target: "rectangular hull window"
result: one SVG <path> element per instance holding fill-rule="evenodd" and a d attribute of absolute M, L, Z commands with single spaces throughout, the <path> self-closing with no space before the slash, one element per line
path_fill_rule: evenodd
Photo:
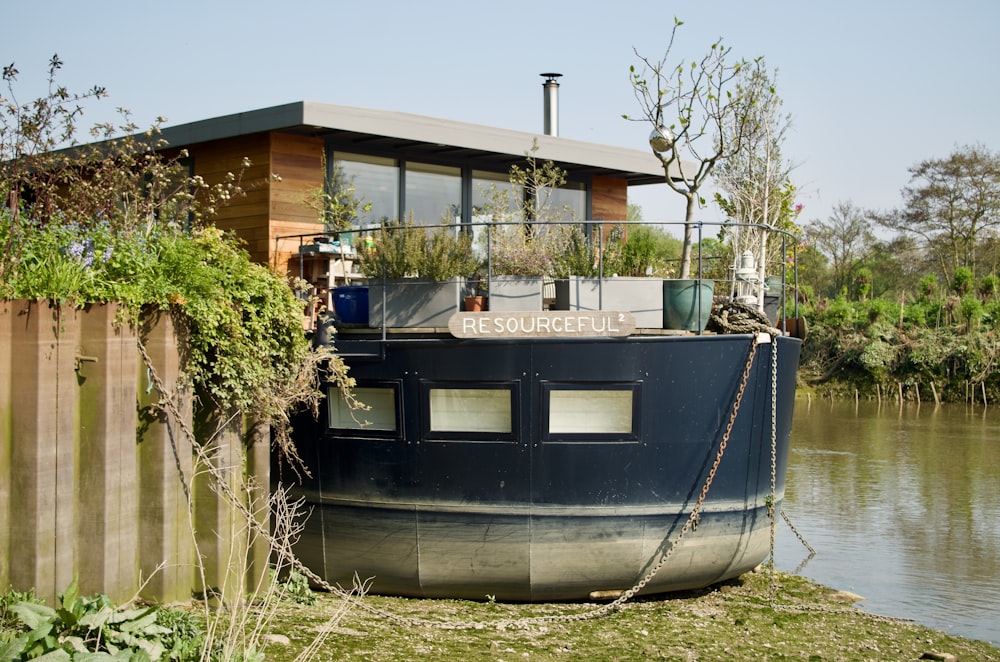
<path fill-rule="evenodd" d="M 488 389 L 484 388 L 430 388 L 429 393 L 430 432 L 458 432 L 511 434 L 512 430 L 511 390 L 507 388 Z"/>
<path fill-rule="evenodd" d="M 330 387 L 328 393 L 329 427 L 337 429 L 379 432 L 395 432 L 398 428 L 396 398 L 396 389 L 392 387 L 357 387 L 352 390 L 357 400 L 371 408 L 367 410 L 352 410 L 340 395 L 336 388 Z"/>
<path fill-rule="evenodd" d="M 631 434 L 633 430 L 632 418 L 633 404 L 633 392 L 629 390 L 551 390 L 550 395 L 549 434 L 582 433 L 605 434 Z"/>

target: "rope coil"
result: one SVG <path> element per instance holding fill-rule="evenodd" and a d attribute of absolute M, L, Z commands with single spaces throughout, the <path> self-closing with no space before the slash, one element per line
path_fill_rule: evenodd
<path fill-rule="evenodd" d="M 705 330 L 721 334 L 740 334 L 764 332 L 773 335 L 780 335 L 778 329 L 773 326 L 765 314 L 756 308 L 746 304 L 734 301 L 714 304 Z"/>

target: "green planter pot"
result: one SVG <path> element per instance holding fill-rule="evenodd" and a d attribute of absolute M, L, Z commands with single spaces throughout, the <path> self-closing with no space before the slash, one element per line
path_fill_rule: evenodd
<path fill-rule="evenodd" d="M 714 281 L 693 279 L 678 280 L 663 280 L 663 328 L 701 332 L 707 324 L 712 307 L 714 291 Z"/>

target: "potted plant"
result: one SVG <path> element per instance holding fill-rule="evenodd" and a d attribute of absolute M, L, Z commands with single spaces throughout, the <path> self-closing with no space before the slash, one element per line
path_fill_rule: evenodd
<path fill-rule="evenodd" d="M 487 285 L 491 310 L 509 311 L 522 310 L 542 310 L 544 301 L 544 286 L 546 279 L 551 279 L 556 271 L 557 256 L 562 252 L 561 226 L 553 225 L 511 223 L 507 224 L 493 224 L 485 234 L 490 258 L 490 271 Z"/>
<path fill-rule="evenodd" d="M 525 154 L 527 167 L 512 166 L 510 172 L 510 186 L 501 188 L 493 186 L 486 193 L 487 201 L 480 214 L 491 221 L 487 229 L 481 236 L 481 248 L 487 257 L 487 283 L 490 310 L 542 310 L 545 298 L 545 284 L 551 281 L 557 269 L 557 261 L 566 249 L 567 232 L 571 226 L 564 223 L 573 216 L 566 207 L 557 207 L 552 203 L 551 193 L 565 182 L 565 172 L 550 161 L 540 164 L 534 159 L 537 143 Z"/>
<path fill-rule="evenodd" d="M 467 312 L 480 312 L 488 310 L 487 286 L 484 274 L 478 271 L 466 280 L 466 285 L 463 310 Z"/>
<path fill-rule="evenodd" d="M 369 325 L 373 327 L 446 327 L 450 316 L 460 309 L 466 276 L 477 271 L 479 263 L 474 254 L 470 235 L 458 225 L 450 224 L 432 228 L 415 224 L 412 220 L 396 226 L 382 226 L 361 250 L 362 271 L 368 280 Z"/>

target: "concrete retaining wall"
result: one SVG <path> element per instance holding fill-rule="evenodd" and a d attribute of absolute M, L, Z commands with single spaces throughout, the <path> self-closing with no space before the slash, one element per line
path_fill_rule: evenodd
<path fill-rule="evenodd" d="M 161 397 L 136 346 L 139 333 L 158 375 L 174 398 L 188 429 L 195 429 L 191 395 L 177 390 L 181 346 L 168 314 L 150 314 L 140 330 L 115 325 L 116 305 L 90 305 L 82 309 L 41 301 L 0 301 L 0 588 L 30 589 L 52 603 L 77 574 L 82 594 L 105 593 L 118 602 L 140 593 L 145 598 L 164 601 L 185 600 L 206 588 L 236 598 L 266 570 L 267 547 L 247 540 L 247 522 L 213 488 L 197 465 L 188 435 L 172 420 L 154 407 Z M 265 487 L 269 484 L 269 432 L 247 428 L 238 415 L 217 434 L 210 434 L 211 425 L 198 425 L 216 466 L 223 467 L 227 482 L 238 492 L 245 478 Z M 197 412 L 200 421 L 229 420 L 215 412 Z M 206 587 L 196 560 L 201 556 Z"/>

